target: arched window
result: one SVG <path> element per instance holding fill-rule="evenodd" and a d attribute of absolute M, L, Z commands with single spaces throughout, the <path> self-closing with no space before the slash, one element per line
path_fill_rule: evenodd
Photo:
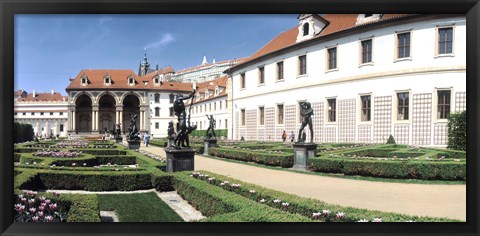
<path fill-rule="evenodd" d="M 303 26 L 303 36 L 305 36 L 309 35 L 309 23 L 305 23 Z"/>
<path fill-rule="evenodd" d="M 155 95 L 154 93 L 154 99 L 155 103 L 160 103 L 160 94 L 156 93 Z"/>
<path fill-rule="evenodd" d="M 169 97 L 169 101 L 171 105 L 174 101 L 174 94 L 170 94 Z"/>
<path fill-rule="evenodd" d="M 160 109 L 161 108 L 157 107 L 155 109 L 155 116 L 158 117 L 160 116 Z"/>

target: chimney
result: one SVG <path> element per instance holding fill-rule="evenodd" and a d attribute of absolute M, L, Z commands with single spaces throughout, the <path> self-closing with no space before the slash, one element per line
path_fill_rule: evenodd
<path fill-rule="evenodd" d="M 204 55 L 203 59 L 202 64 L 203 65 L 207 64 L 208 62 L 205 55 Z"/>
<path fill-rule="evenodd" d="M 36 93 L 34 89 L 33 91 L 33 95 L 31 96 L 35 97 L 36 95 Z"/>
<path fill-rule="evenodd" d="M 54 89 L 52 89 L 51 92 L 52 95 L 54 95 Z"/>
<path fill-rule="evenodd" d="M 213 61 L 212 63 L 215 64 L 216 63 L 215 58 L 214 56 Z"/>

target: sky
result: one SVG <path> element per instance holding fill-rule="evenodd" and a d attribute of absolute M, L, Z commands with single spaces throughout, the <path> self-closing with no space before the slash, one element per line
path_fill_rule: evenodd
<path fill-rule="evenodd" d="M 176 71 L 201 64 L 204 55 L 210 64 L 215 57 L 216 62 L 250 56 L 279 34 L 298 25 L 297 15 L 158 15 L 34 15 L 16 14 L 15 19 L 14 38 L 15 91 L 22 89 L 30 93 L 34 90 L 38 92 L 51 92 L 52 89 L 66 95 L 65 89 L 69 83 L 69 77 L 74 78 L 83 69 L 131 69 L 136 73 L 146 50 L 148 60 L 152 69 L 158 63 L 159 67 L 172 66 Z"/>

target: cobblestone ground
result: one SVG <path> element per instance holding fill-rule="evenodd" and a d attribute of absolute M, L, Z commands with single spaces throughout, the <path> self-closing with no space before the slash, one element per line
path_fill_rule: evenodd
<path fill-rule="evenodd" d="M 451 219 L 466 220 L 466 185 L 409 184 L 356 180 L 307 174 L 276 170 L 229 162 L 210 158 L 200 155 L 195 155 L 195 170 L 205 170 L 268 188 L 309 198 L 321 200 L 329 203 L 352 207 L 421 216 L 440 217 L 446 217 Z M 160 156 L 165 157 L 163 148 L 152 146 L 146 147 L 142 145 L 141 149 Z"/>

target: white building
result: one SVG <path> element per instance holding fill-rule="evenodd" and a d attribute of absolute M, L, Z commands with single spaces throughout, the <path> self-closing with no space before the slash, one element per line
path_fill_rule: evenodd
<path fill-rule="evenodd" d="M 215 62 L 214 58 L 212 63 L 208 63 L 208 62 L 205 56 L 204 57 L 202 64 L 197 66 L 177 71 L 171 76 L 171 80 L 181 82 L 200 83 L 216 79 L 226 75 L 223 72 L 233 66 L 241 62 L 244 58 L 228 60 L 219 62 Z"/>
<path fill-rule="evenodd" d="M 52 90 L 51 93 L 36 93 L 35 90 L 31 93 L 21 90 L 15 92 L 14 105 L 14 121 L 21 123 L 31 124 L 34 130 L 34 134 L 38 137 L 46 137 L 55 136 L 66 137 L 68 127 L 67 116 L 67 97 L 63 96 L 59 93 Z"/>
<path fill-rule="evenodd" d="M 229 111 L 233 119 L 229 132 L 230 138 L 239 139 L 243 136 L 247 140 L 279 140 L 283 131 L 294 131 L 296 136 L 301 123 L 299 103 L 303 101 L 311 102 L 313 109 L 314 142 L 365 143 L 384 143 L 392 133 L 397 143 L 430 146 L 445 146 L 447 142 L 447 117 L 449 113 L 466 110 L 466 19 L 464 15 L 353 14 L 335 14 L 322 16 L 309 14 L 301 14 L 298 26 L 279 35 L 249 58 L 226 71 L 233 77 L 232 92 L 233 105 Z"/>
<path fill-rule="evenodd" d="M 228 129 L 228 124 L 227 85 L 228 77 L 226 76 L 221 77 L 221 78 L 197 84 L 198 89 L 193 100 L 193 104 L 190 109 L 190 102 L 186 103 L 188 111 L 191 111 L 191 125 L 197 125 L 197 130 L 206 130 L 209 126 L 209 121 L 207 117 L 212 115 L 216 122 L 215 130 L 224 129 Z M 217 137 L 220 138 L 220 137 L 217 133 Z"/>

